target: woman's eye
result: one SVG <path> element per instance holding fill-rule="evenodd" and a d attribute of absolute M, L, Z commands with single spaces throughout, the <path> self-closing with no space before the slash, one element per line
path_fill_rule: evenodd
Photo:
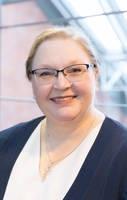
<path fill-rule="evenodd" d="M 70 73 L 78 73 L 82 71 L 82 69 L 80 68 L 72 68 L 72 69 L 67 72 Z"/>
<path fill-rule="evenodd" d="M 74 67 L 73 72 L 78 72 L 83 71 L 79 68 L 75 68 Z"/>
<path fill-rule="evenodd" d="M 54 75 L 50 72 L 46 71 L 39 74 L 40 77 L 50 76 Z"/>

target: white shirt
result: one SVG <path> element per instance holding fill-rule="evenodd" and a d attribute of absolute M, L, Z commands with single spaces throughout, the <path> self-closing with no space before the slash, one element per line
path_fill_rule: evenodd
<path fill-rule="evenodd" d="M 16 161 L 11 173 L 10 177 L 3 200 L 43 200 L 41 199 L 50 200 L 62 200 L 70 188 L 76 177 L 95 140 L 99 132 L 102 122 L 83 140 L 83 141 L 73 152 L 55 166 L 51 170 L 45 180 L 41 179 L 39 171 L 40 149 L 40 132 L 41 122 L 34 131 L 25 145 Z"/>

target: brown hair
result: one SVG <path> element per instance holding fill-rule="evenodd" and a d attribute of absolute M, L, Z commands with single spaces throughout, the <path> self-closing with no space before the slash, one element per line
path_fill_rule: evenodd
<path fill-rule="evenodd" d="M 94 56 L 93 51 L 87 41 L 86 38 L 70 27 L 52 27 L 45 30 L 39 35 L 38 35 L 33 44 L 29 53 L 28 57 L 26 61 L 26 74 L 28 79 L 31 80 L 32 60 L 33 62 L 34 57 L 39 46 L 44 42 L 48 40 L 56 39 L 60 38 L 61 39 L 71 39 L 75 41 L 81 45 L 81 46 L 89 55 L 93 64 L 95 64 L 96 67 L 97 65 L 97 63 L 95 55 Z"/>

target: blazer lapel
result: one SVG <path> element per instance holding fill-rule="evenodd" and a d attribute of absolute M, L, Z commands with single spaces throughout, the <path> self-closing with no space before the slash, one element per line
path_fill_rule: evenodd
<path fill-rule="evenodd" d="M 11 171 L 16 160 L 23 147 L 27 141 L 33 131 L 38 124 L 42 119 L 43 118 L 39 118 L 34 120 L 33 120 L 30 122 L 21 124 L 21 125 L 16 126 L 4 131 L 2 134 L 3 134 L 3 136 L 2 138 L 4 141 L 2 145 L 0 145 L 0 200 L 2 200 L 4 195 L 5 191 L 9 178 Z"/>
<path fill-rule="evenodd" d="M 91 188 L 90 191 L 94 190 L 94 187 L 92 190 L 91 186 L 92 187 L 91 181 L 92 182 L 94 176 L 96 176 L 96 170 L 98 166 L 98 163 L 100 163 L 104 153 L 106 149 L 108 149 L 107 143 L 108 145 L 110 138 L 109 136 L 110 132 L 109 130 L 112 130 L 112 126 L 109 122 L 108 118 L 106 118 L 102 126 L 99 134 L 87 157 L 82 166 L 79 173 L 76 178 L 70 189 L 64 198 L 64 200 L 75 200 L 79 199 L 82 200 L 86 199 L 88 200 L 88 198 L 86 198 L 86 196 L 89 190 L 89 188 Z M 100 173 L 100 177 L 102 173 L 102 178 L 103 176 L 103 172 L 101 172 Z M 108 132 L 107 134 L 107 128 L 105 127 L 109 127 Z M 98 184 L 97 179 L 96 180 L 96 184 Z M 104 164 L 105 166 L 105 161 Z M 94 200 L 94 195 L 93 198 Z"/>

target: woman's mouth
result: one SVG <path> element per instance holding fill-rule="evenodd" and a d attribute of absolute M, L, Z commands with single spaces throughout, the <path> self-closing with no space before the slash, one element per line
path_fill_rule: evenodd
<path fill-rule="evenodd" d="M 51 99 L 54 103 L 61 104 L 66 104 L 71 103 L 74 98 L 76 98 L 76 96 L 59 96 L 55 97 L 51 98 Z"/>

